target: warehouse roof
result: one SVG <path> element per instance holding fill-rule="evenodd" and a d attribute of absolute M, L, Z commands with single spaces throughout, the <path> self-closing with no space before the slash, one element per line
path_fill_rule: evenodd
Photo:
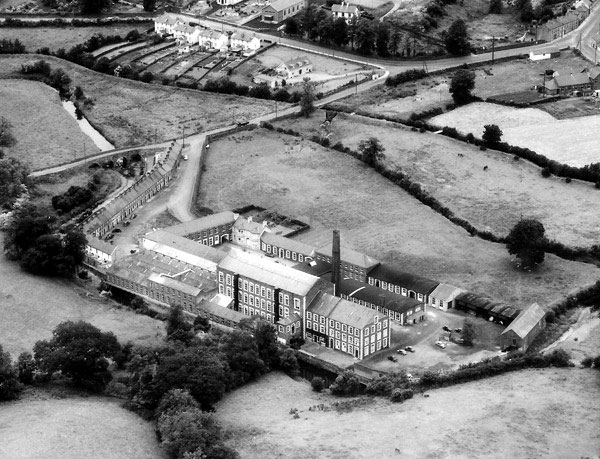
<path fill-rule="evenodd" d="M 309 312 L 321 315 L 326 317 L 351 326 L 357 328 L 361 329 L 371 324 L 375 321 L 375 317 L 385 317 L 385 315 L 369 308 L 363 307 L 357 307 L 357 305 L 347 300 L 322 292 L 320 292 L 311 303 L 307 309 Z"/>
<path fill-rule="evenodd" d="M 416 292 L 427 295 L 431 294 L 440 283 L 436 281 L 406 272 L 393 265 L 385 264 L 381 264 L 369 272 L 369 277 L 397 285 Z"/>
<path fill-rule="evenodd" d="M 361 300 L 400 313 L 404 313 L 424 303 L 413 298 L 407 297 L 375 287 L 369 285 L 352 279 L 342 279 L 340 282 L 340 289 L 339 293 L 358 300 Z"/>

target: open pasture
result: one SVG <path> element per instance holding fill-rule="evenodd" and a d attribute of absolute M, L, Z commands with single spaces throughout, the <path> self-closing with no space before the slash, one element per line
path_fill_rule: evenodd
<path fill-rule="evenodd" d="M 536 301 L 544 306 L 580 285 L 586 285 L 597 280 L 597 267 L 570 262 L 548 255 L 545 263 L 532 273 L 524 273 L 515 269 L 504 246 L 469 237 L 468 233 L 433 211 L 359 161 L 339 152 L 321 147 L 311 142 L 270 131 L 257 130 L 228 136 L 212 142 L 206 162 L 206 169 L 201 178 L 197 204 L 218 211 L 254 204 L 279 213 L 297 218 L 310 224 L 311 230 L 298 236 L 299 240 L 319 247 L 330 242 L 332 229 L 340 229 L 343 240 L 351 247 L 381 260 L 397 263 L 411 272 L 487 295 L 521 307 Z"/>
<path fill-rule="evenodd" d="M 24 162 L 33 170 L 40 169 L 96 153 L 100 151 L 88 136 L 81 131 L 77 123 L 62 106 L 58 93 L 53 89 L 39 82 L 23 80 L 2 79 L 0 83 L 0 116 L 5 117 L 13 126 L 12 132 L 17 141 L 15 145 L 5 150 L 8 155 L 13 156 Z"/>

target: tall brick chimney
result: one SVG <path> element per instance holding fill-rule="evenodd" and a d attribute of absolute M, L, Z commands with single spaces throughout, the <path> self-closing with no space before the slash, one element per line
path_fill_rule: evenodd
<path fill-rule="evenodd" d="M 340 239 L 340 235 L 339 230 L 333 230 L 332 257 L 332 270 L 331 281 L 334 285 L 334 295 L 339 296 L 340 270 L 341 260 Z"/>

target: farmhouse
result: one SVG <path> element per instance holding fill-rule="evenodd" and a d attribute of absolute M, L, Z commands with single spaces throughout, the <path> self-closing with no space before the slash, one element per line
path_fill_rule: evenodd
<path fill-rule="evenodd" d="M 353 18 L 358 18 L 360 14 L 358 6 L 343 2 L 340 4 L 336 4 L 332 5 L 331 9 L 332 13 L 334 19 L 342 18 L 349 24 Z"/>
<path fill-rule="evenodd" d="M 257 51 L 260 47 L 260 40 L 254 35 L 250 35 L 244 32 L 236 32 L 231 35 L 230 40 L 230 47 L 232 51 L 236 51 L 253 52 Z"/>
<path fill-rule="evenodd" d="M 307 244 L 265 231 L 261 236 L 261 250 L 267 254 L 284 259 L 301 262 L 314 257 L 315 251 L 314 247 Z"/>
<path fill-rule="evenodd" d="M 118 258 L 119 251 L 117 246 L 115 246 L 95 237 L 88 237 L 85 249 L 85 263 L 92 266 L 97 266 L 110 267 Z"/>
<path fill-rule="evenodd" d="M 239 215 L 229 211 L 225 211 L 200 218 L 169 227 L 164 230 L 170 233 L 187 238 L 201 243 L 205 245 L 215 246 L 231 240 L 233 225 Z"/>
<path fill-rule="evenodd" d="M 207 29 L 201 32 L 198 37 L 198 42 L 200 46 L 209 49 L 217 49 L 219 50 L 227 48 L 229 40 L 228 34 L 213 30 Z"/>
<path fill-rule="evenodd" d="M 361 282 L 350 279 L 342 279 L 339 285 L 339 296 L 345 299 L 374 310 L 383 314 L 401 325 L 415 324 L 426 319 L 426 306 L 424 302 L 411 298 L 377 288 Z"/>
<path fill-rule="evenodd" d="M 416 299 L 430 305 L 431 294 L 440 283 L 435 281 L 403 271 L 395 266 L 387 264 L 381 264 L 369 272 L 367 281 L 370 285 Z"/>
<path fill-rule="evenodd" d="M 501 333 L 501 340 L 503 348 L 512 347 L 524 351 L 528 348 L 535 338 L 545 327 L 545 312 L 537 303 L 533 303 L 519 314 L 517 318 Z"/>
<path fill-rule="evenodd" d="M 292 78 L 304 75 L 313 71 L 313 63 L 306 57 L 304 56 L 293 59 L 287 61 L 281 64 L 276 68 L 276 72 L 281 75 L 285 76 L 287 78 Z"/>
<path fill-rule="evenodd" d="M 261 19 L 263 22 L 280 23 L 290 17 L 295 15 L 299 12 L 307 7 L 307 0 L 276 0 L 263 9 L 261 15 Z"/>
<path fill-rule="evenodd" d="M 572 95 L 574 92 L 578 91 L 584 94 L 588 94 L 592 92 L 592 83 L 587 73 L 571 73 L 566 75 L 556 75 L 550 80 L 546 82 L 544 87 L 546 94 L 566 96 Z"/>
<path fill-rule="evenodd" d="M 341 261 L 340 270 L 341 276 L 365 282 L 368 274 L 372 269 L 379 265 L 379 261 L 369 256 L 344 247 L 341 247 Z M 315 256 L 317 260 L 324 261 L 330 263 L 332 262 L 332 245 L 331 243 L 315 251 Z"/>
<path fill-rule="evenodd" d="M 333 296 L 321 291 L 307 309 L 306 316 L 306 328 L 305 335 L 307 339 L 320 343 L 326 346 L 349 354 L 358 359 L 362 359 L 373 353 L 389 347 L 390 337 L 390 320 L 383 314 L 367 308 L 358 308 L 351 302 L 341 298 Z"/>
<path fill-rule="evenodd" d="M 175 27 L 185 23 L 175 16 L 170 14 L 163 14 L 154 20 L 154 29 L 157 34 L 164 35 L 172 35 L 175 31 Z"/>

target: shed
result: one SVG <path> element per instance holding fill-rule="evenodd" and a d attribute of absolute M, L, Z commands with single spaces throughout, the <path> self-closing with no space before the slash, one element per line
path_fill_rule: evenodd
<path fill-rule="evenodd" d="M 520 350 L 524 351 L 528 348 L 535 338 L 545 327 L 545 312 L 537 303 L 533 303 L 519 314 L 517 318 L 501 333 L 501 343 L 503 348 L 515 347 Z"/>

